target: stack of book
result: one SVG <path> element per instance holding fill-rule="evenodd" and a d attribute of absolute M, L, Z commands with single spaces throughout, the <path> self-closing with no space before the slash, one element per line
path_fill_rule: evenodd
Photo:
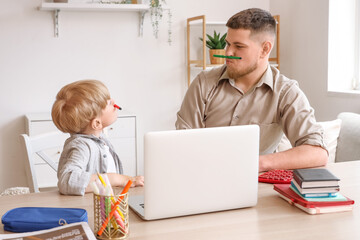
<path fill-rule="evenodd" d="M 293 171 L 293 179 L 290 184 L 278 184 L 274 185 L 274 189 L 279 192 L 281 197 L 297 207 L 310 214 L 314 214 L 334 212 L 349 211 L 353 208 L 354 201 L 342 195 L 339 190 L 339 179 L 326 169 L 298 169 Z"/>

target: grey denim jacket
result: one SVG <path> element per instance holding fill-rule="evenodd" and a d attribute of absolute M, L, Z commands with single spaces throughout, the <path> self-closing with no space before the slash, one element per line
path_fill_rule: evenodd
<path fill-rule="evenodd" d="M 76 134 L 72 134 L 65 142 L 63 150 L 59 160 L 57 175 L 58 179 L 58 187 L 61 194 L 72 195 L 85 195 L 85 190 L 89 183 L 91 175 L 97 173 L 107 173 L 107 158 L 105 149 L 105 145 L 109 146 L 109 150 L 115 162 L 116 169 L 117 173 L 122 174 L 123 172 L 122 164 L 112 145 L 104 135 L 102 134 L 99 138 L 93 135 Z"/>

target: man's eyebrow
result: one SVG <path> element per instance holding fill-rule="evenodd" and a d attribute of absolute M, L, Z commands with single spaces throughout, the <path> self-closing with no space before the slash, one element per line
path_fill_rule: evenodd
<path fill-rule="evenodd" d="M 244 45 L 245 47 L 246 44 L 239 42 L 234 42 L 231 44 L 238 45 Z M 225 40 L 227 44 L 230 44 L 226 39 Z"/>

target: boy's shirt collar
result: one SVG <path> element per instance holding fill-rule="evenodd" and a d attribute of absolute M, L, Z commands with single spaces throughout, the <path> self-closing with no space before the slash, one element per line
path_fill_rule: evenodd
<path fill-rule="evenodd" d="M 103 141 L 102 139 L 104 138 L 104 134 L 102 132 L 99 137 L 96 136 L 92 134 L 91 135 L 78 133 L 76 134 L 71 134 L 72 137 L 82 137 L 91 139 L 99 142 Z"/>

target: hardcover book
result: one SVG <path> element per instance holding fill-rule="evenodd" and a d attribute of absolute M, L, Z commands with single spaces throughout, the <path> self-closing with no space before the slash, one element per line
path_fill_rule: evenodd
<path fill-rule="evenodd" d="M 305 188 L 301 188 L 296 181 L 293 180 L 291 183 L 292 184 L 296 187 L 301 194 L 308 194 L 331 193 L 337 193 L 339 190 L 339 186 L 329 187 L 319 187 Z"/>
<path fill-rule="evenodd" d="M 334 175 L 328 170 L 324 168 L 320 168 L 322 169 L 297 169 L 293 171 L 294 176 L 293 177 L 298 184 L 301 188 L 322 187 L 338 187 L 340 179 L 338 178 Z"/>
<path fill-rule="evenodd" d="M 309 214 L 313 214 L 311 215 L 318 214 L 328 213 L 341 212 L 350 211 L 353 209 L 353 205 L 332 206 L 328 207 L 310 207 L 308 208 L 301 205 L 295 202 L 294 202 L 285 196 L 284 195 L 280 195 L 280 197 L 287 201 L 290 204 L 295 206 Z"/>
<path fill-rule="evenodd" d="M 290 184 L 284 185 L 286 184 L 275 184 L 273 189 L 280 193 L 280 197 L 285 200 L 290 204 L 295 206 L 309 214 L 317 214 L 328 213 L 339 212 L 350 211 L 353 209 L 354 201 L 346 197 L 346 201 L 330 202 L 317 202 L 307 201 L 298 195 L 290 189 Z"/>
<path fill-rule="evenodd" d="M 331 194 L 327 193 L 327 196 L 315 197 L 314 198 L 311 194 L 309 198 L 309 194 L 301 194 L 296 187 L 292 184 L 291 183 L 290 189 L 296 193 L 297 194 L 304 199 L 308 201 L 312 201 L 316 202 L 321 201 L 346 201 L 347 199 L 340 193 L 339 192 L 334 194 L 335 195 L 329 195 Z"/>
<path fill-rule="evenodd" d="M 290 184 L 275 184 L 274 186 L 274 190 L 280 193 L 281 197 L 286 197 L 290 202 L 288 203 L 292 204 L 295 203 L 302 206 L 302 207 L 309 208 L 330 207 L 335 207 L 353 205 L 354 201 L 350 199 L 345 196 L 346 200 L 334 201 L 322 201 L 318 202 L 314 201 L 308 201 L 300 197 L 300 196 L 290 189 Z"/>

